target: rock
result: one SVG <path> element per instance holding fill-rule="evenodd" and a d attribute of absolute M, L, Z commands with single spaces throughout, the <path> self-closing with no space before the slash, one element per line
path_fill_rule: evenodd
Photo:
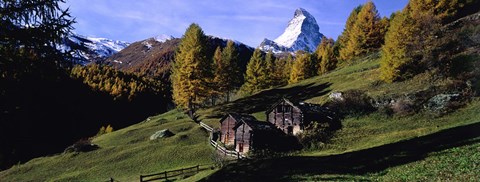
<path fill-rule="evenodd" d="M 455 101 L 459 99 L 460 98 L 460 94 L 438 94 L 429 99 L 425 105 L 424 104 L 424 108 L 430 111 L 438 113 L 442 113 L 448 110 L 448 105 L 453 101 Z"/>
<path fill-rule="evenodd" d="M 341 92 L 332 92 L 329 96 L 329 97 L 331 100 L 340 101 L 344 101 L 343 93 Z"/>
<path fill-rule="evenodd" d="M 155 140 L 159 138 L 165 138 L 170 137 L 176 135 L 169 130 L 167 129 L 163 129 L 165 130 L 161 130 L 156 132 L 152 135 L 150 136 L 150 140 Z"/>
<path fill-rule="evenodd" d="M 95 144 L 90 143 L 90 141 L 88 140 L 81 140 L 76 143 L 68 147 L 64 150 L 64 153 L 79 152 L 87 152 L 95 150 L 99 148 L 99 146 Z"/>

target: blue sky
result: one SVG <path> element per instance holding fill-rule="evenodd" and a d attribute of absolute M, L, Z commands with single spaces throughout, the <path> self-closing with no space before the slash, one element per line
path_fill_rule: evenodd
<path fill-rule="evenodd" d="M 342 31 L 346 20 L 353 8 L 368 1 L 366 0 L 70 0 L 63 6 L 70 8 L 71 15 L 76 18 L 75 32 L 82 35 L 101 37 L 132 42 L 141 40 L 161 34 L 171 35 L 175 37 L 181 37 L 188 26 L 194 22 L 199 24 L 207 35 L 212 35 L 236 40 L 254 47 L 258 46 L 264 38 L 274 39 L 282 34 L 288 22 L 293 16 L 295 9 L 302 7 L 311 13 L 316 19 L 320 28 L 320 32 L 329 37 L 337 38 Z M 381 16 L 388 16 L 393 12 L 403 9 L 409 0 L 373 0 Z"/>

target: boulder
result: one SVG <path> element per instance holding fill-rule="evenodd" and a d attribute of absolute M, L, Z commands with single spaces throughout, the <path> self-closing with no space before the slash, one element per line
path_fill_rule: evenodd
<path fill-rule="evenodd" d="M 161 130 L 156 132 L 152 135 L 150 136 L 150 140 L 155 140 L 159 138 L 165 138 L 170 137 L 176 135 L 169 130 L 167 129 L 163 129 L 165 130 Z"/>
<path fill-rule="evenodd" d="M 430 111 L 437 113 L 442 113 L 448 110 L 449 109 L 448 107 L 451 102 L 456 101 L 460 99 L 460 94 L 438 94 L 429 99 L 425 105 L 424 104 L 424 108 Z"/>

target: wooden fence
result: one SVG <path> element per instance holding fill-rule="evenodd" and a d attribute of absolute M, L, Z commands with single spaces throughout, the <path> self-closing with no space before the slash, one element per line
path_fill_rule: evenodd
<path fill-rule="evenodd" d="M 207 131 L 212 132 L 213 132 L 213 128 L 202 122 L 199 122 L 200 126 L 207 130 Z"/>
<path fill-rule="evenodd" d="M 237 157 L 239 159 L 245 158 L 247 157 L 238 152 L 237 151 L 229 150 L 224 147 L 220 145 L 216 142 L 212 140 L 210 140 L 210 144 L 214 147 L 215 147 L 215 149 L 228 156 Z"/>
<path fill-rule="evenodd" d="M 233 150 L 229 150 L 224 147 L 220 145 L 211 138 L 210 139 L 210 143 L 215 149 L 228 156 L 237 157 L 238 159 L 245 158 L 247 157 L 238 152 Z M 209 136 L 213 136 L 213 128 L 206 124 L 202 122 L 198 122 L 200 123 L 198 124 L 206 130 L 210 132 L 212 134 Z"/>
<path fill-rule="evenodd" d="M 193 175 L 203 170 L 214 167 L 214 164 L 208 164 L 204 165 L 199 165 L 187 168 L 184 168 L 176 170 L 166 171 L 159 173 L 143 175 L 140 175 L 140 182 L 146 182 L 158 180 L 165 180 L 172 179 L 179 176 L 184 175 Z"/>

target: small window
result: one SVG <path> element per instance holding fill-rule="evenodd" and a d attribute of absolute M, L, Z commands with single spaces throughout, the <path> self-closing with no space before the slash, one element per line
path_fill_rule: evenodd
<path fill-rule="evenodd" d="M 285 112 L 291 112 L 292 108 L 291 106 L 285 106 L 285 109 L 284 107 Z"/>
<path fill-rule="evenodd" d="M 276 109 L 277 109 L 277 113 L 279 113 L 283 112 L 283 106 L 282 105 L 278 105 Z"/>

